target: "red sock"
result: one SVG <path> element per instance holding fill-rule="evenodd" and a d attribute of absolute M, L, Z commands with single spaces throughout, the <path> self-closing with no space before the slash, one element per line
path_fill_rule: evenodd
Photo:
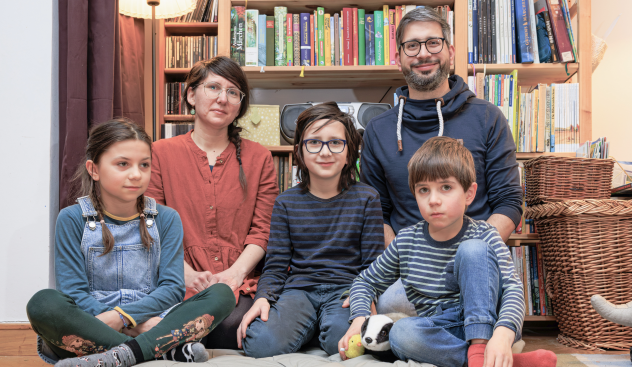
<path fill-rule="evenodd" d="M 541 349 L 532 352 L 517 354 L 513 354 L 513 367 L 555 367 L 557 362 L 557 357 L 553 352 Z M 484 362 L 484 356 L 486 344 L 474 344 L 469 347 L 468 352 L 468 367 L 482 367 Z"/>

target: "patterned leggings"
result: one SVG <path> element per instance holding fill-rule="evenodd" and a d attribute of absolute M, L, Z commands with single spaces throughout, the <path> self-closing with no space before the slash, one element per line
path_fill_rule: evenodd
<path fill-rule="evenodd" d="M 226 318 L 235 309 L 235 297 L 230 288 L 223 284 L 215 284 L 173 308 L 159 323 L 150 330 L 133 338 L 111 328 L 93 316 L 80 309 L 70 297 L 56 290 L 46 289 L 38 292 L 32 297 L 27 306 L 27 314 L 33 329 L 42 339 L 45 344 L 61 359 L 104 352 L 113 347 L 126 342 L 137 347 L 135 352 L 141 352 L 144 360 L 150 360 L 158 357 L 176 346 L 193 341 L 198 341 L 205 336 Z"/>

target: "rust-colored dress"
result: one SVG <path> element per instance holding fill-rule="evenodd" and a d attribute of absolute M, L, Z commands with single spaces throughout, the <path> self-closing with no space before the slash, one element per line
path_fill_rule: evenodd
<path fill-rule="evenodd" d="M 217 158 L 212 172 L 205 152 L 196 145 L 190 132 L 184 135 L 158 141 L 152 145 L 152 168 L 151 181 L 145 195 L 155 198 L 158 203 L 174 208 L 181 216 L 184 232 L 184 259 L 195 271 L 209 271 L 215 274 L 231 267 L 248 244 L 253 244 L 267 250 L 272 209 L 278 193 L 276 174 L 271 153 L 258 143 L 243 139 L 241 143 L 241 160 L 247 183 L 245 196 L 239 182 L 239 166 L 236 156 L 236 147 L 231 143 Z M 238 301 L 240 294 L 254 296 L 258 279 L 251 273 L 246 278 L 243 285 L 234 293 Z M 195 290 L 187 288 L 186 300 L 195 294 Z"/>

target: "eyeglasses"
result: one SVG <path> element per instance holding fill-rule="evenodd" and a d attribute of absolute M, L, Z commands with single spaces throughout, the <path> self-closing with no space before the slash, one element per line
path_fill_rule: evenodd
<path fill-rule="evenodd" d="M 224 90 L 226 93 L 226 97 L 229 103 L 237 105 L 241 103 L 245 95 L 245 94 L 238 89 L 234 88 L 222 88 L 221 85 L 215 82 L 207 82 L 203 84 L 203 89 L 206 96 L 213 99 L 218 98 Z"/>
<path fill-rule="evenodd" d="M 308 152 L 313 154 L 320 153 L 324 145 L 328 145 L 327 146 L 331 153 L 341 153 L 344 151 L 346 144 L 346 140 L 340 139 L 334 139 L 327 141 L 323 141 L 316 139 L 307 139 L 303 141 L 303 142 Z"/>
<path fill-rule="evenodd" d="M 421 41 L 413 40 L 404 42 L 399 45 L 403 50 L 406 55 L 410 57 L 414 57 L 418 55 L 421 49 L 421 45 L 424 44 L 427 50 L 430 54 L 436 54 L 441 52 L 444 46 L 445 38 L 430 38 L 425 41 Z"/>

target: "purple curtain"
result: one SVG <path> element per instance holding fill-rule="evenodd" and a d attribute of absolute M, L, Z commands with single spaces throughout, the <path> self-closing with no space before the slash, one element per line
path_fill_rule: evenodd
<path fill-rule="evenodd" d="M 60 116 L 59 133 L 60 165 L 60 208 L 73 204 L 71 180 L 78 166 L 82 160 L 89 129 L 114 117 L 127 117 L 144 126 L 143 85 L 144 32 L 144 20 L 119 15 L 117 1 L 59 0 L 59 84 Z"/>

